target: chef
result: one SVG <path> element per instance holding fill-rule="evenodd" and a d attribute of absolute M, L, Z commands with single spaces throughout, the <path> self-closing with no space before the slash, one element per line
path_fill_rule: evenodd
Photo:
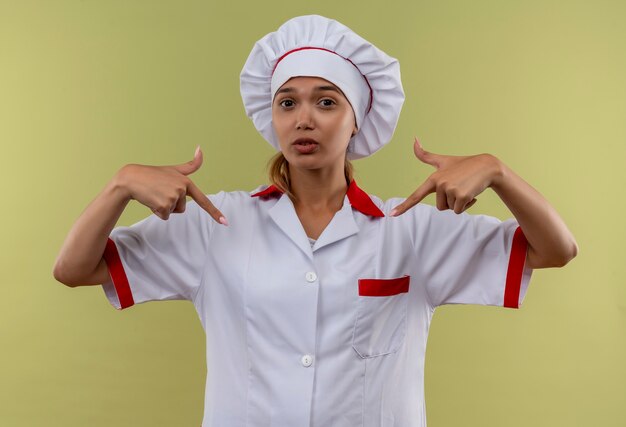
<path fill-rule="evenodd" d="M 278 151 L 270 166 L 270 185 L 262 185 L 251 192 L 237 191 L 204 195 L 189 177 L 203 162 L 199 148 L 191 162 L 169 166 L 126 165 L 76 222 L 56 262 L 55 277 L 67 285 L 101 284 L 110 303 L 119 310 L 148 301 L 182 299 L 192 301 L 206 332 L 207 373 L 203 427 L 241 426 L 314 427 L 384 426 L 425 427 L 424 361 L 428 331 L 435 308 L 444 304 L 478 304 L 517 308 L 523 303 L 533 268 L 564 266 L 577 253 L 575 238 L 546 200 L 498 159 L 492 155 L 452 156 L 428 152 L 415 140 L 414 153 L 418 160 L 433 166 L 434 172 L 408 197 L 384 201 L 358 187 L 350 160 L 370 156 L 391 140 L 404 100 L 398 62 L 335 20 L 316 15 L 295 17 L 256 42 L 241 72 L 241 92 L 246 113 L 262 136 Z M 476 196 L 490 187 L 516 217 L 505 221 L 464 212 L 476 201 Z M 125 206 L 134 199 L 151 208 L 154 214 L 131 226 L 113 228 Z M 436 208 L 419 202 L 430 193 L 436 194 Z"/>

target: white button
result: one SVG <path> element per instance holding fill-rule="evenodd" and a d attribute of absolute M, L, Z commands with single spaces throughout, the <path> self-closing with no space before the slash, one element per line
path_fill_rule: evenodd
<path fill-rule="evenodd" d="M 312 364 L 313 360 L 313 358 L 312 356 L 307 354 L 308 355 L 304 355 L 301 360 L 303 366 L 308 367 Z"/>
<path fill-rule="evenodd" d="M 317 276 L 315 272 L 307 272 L 305 276 L 307 281 L 311 283 L 312 282 L 316 281 L 317 277 Z"/>

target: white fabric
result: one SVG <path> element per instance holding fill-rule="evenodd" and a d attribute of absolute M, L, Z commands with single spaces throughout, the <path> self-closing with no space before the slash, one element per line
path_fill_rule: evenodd
<path fill-rule="evenodd" d="M 293 52 L 284 57 L 277 65 L 271 79 L 271 99 L 273 100 L 278 89 L 293 76 L 314 76 L 324 78 L 341 89 L 351 105 L 354 112 L 358 130 L 362 126 L 365 115 L 370 103 L 370 89 L 365 79 L 353 64 L 336 54 L 321 49 L 307 49 Z"/>
<path fill-rule="evenodd" d="M 358 125 L 359 130 L 350 140 L 347 155 L 349 159 L 357 159 L 371 155 L 391 140 L 396 127 L 405 97 L 401 81 L 400 69 L 398 60 L 388 55 L 341 23 L 318 15 L 307 15 L 293 18 L 281 25 L 277 31 L 268 34 L 255 43 L 242 69 L 240 76 L 240 90 L 246 114 L 251 118 L 257 130 L 276 150 L 280 150 L 280 145 L 272 125 L 272 116 L 271 109 L 273 96 L 272 77 L 276 64 L 281 57 L 292 50 L 307 47 L 327 49 L 346 59 L 346 63 L 357 67 L 361 76 L 347 86 L 340 78 L 348 68 L 343 67 L 340 75 L 326 68 L 320 71 L 318 66 L 305 74 L 313 77 L 319 73 L 325 75 L 343 91 L 352 93 L 360 86 L 364 88 L 361 81 L 367 80 L 371 88 L 372 104 Z M 351 95 L 354 99 L 349 99 L 355 111 L 355 115 L 359 115 L 361 101 L 355 101 L 357 95 Z M 313 48 L 289 59 L 290 61 L 309 55 L 316 55 Z M 304 73 L 300 67 L 295 67 L 296 74 Z M 287 75 L 280 71 L 282 81 Z M 285 60 L 295 54 L 289 54 Z"/>
<path fill-rule="evenodd" d="M 438 211 L 430 205 L 419 204 L 399 217 L 372 218 L 352 208 L 347 199 L 312 248 L 288 196 L 261 198 L 239 191 L 208 196 L 229 220 L 229 227 L 220 226 L 191 200 L 184 214 L 174 214 L 166 222 L 153 215 L 129 227 L 116 227 L 112 233 L 136 303 L 154 300 L 185 299 L 193 302 L 206 333 L 207 376 L 203 427 L 310 426 L 315 427 L 384 426 L 426 427 L 423 385 L 425 352 L 429 327 L 435 307 L 444 304 L 477 304 L 502 306 L 508 264 L 516 221 Z M 357 280 L 366 278 L 389 279 L 410 276 L 409 292 L 386 297 L 359 296 Z M 373 196 L 372 200 L 386 214 L 404 199 L 393 199 L 384 202 Z M 112 305 L 119 307 L 113 282 L 102 284 Z M 519 298 L 520 305 L 526 293 L 531 271 L 525 267 Z"/>

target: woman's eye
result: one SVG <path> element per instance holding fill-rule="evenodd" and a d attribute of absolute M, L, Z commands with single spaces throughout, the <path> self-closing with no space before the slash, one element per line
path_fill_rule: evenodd
<path fill-rule="evenodd" d="M 285 108 L 289 108 L 294 106 L 294 101 L 290 99 L 285 99 L 281 101 L 280 100 L 279 105 Z M 334 100 L 330 99 L 321 99 L 323 100 L 319 101 L 325 107 L 329 107 L 335 104 L 336 104 Z"/>

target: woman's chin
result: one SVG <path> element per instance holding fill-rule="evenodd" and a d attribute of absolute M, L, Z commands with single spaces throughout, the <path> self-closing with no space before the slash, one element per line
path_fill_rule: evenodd
<path fill-rule="evenodd" d="M 333 159 L 318 150 L 309 154 L 303 154 L 291 152 L 287 153 L 283 152 L 290 168 L 308 170 L 333 169 L 337 167 L 343 171 L 345 159 L 342 157 Z"/>

